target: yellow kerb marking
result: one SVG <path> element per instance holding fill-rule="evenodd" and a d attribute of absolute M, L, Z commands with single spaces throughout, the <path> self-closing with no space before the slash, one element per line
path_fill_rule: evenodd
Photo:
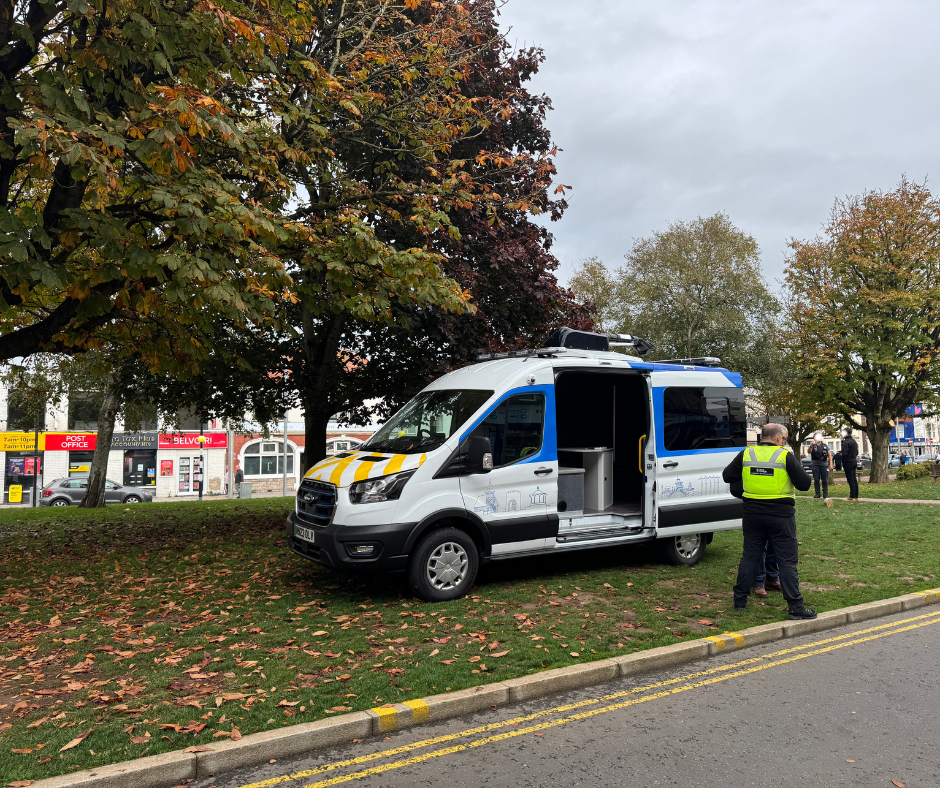
<path fill-rule="evenodd" d="M 398 726 L 397 715 L 397 711 L 393 708 L 378 707 L 371 710 L 380 717 L 379 722 L 381 732 L 387 732 L 396 730 Z"/>
<path fill-rule="evenodd" d="M 412 700 L 404 701 L 404 704 L 412 709 L 414 723 L 420 723 L 428 720 L 430 710 L 428 704 L 422 700 L 418 699 L 419 700 Z"/>

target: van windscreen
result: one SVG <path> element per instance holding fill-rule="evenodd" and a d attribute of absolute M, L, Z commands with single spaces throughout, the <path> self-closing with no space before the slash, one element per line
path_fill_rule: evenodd
<path fill-rule="evenodd" d="M 488 390 L 436 390 L 419 393 L 391 418 L 361 449 L 366 451 L 405 454 L 429 452 L 437 448 L 463 426 L 466 422 L 495 392 Z"/>

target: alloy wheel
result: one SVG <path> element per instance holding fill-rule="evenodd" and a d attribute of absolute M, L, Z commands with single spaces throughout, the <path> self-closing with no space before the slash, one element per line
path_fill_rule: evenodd
<path fill-rule="evenodd" d="M 432 587 L 440 591 L 455 589 L 466 577 L 469 565 L 469 557 L 465 549 L 460 545 L 454 542 L 445 542 L 435 549 L 428 558 L 426 569 L 426 576 Z"/>
<path fill-rule="evenodd" d="M 693 558 L 700 548 L 702 540 L 701 536 L 697 534 L 689 534 L 676 537 L 675 546 L 676 544 L 676 551 L 682 558 L 687 560 Z"/>

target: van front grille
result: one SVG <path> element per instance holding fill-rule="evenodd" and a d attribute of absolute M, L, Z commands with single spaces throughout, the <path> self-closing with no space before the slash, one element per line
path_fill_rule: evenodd
<path fill-rule="evenodd" d="M 337 487 L 332 484 L 314 480 L 306 479 L 301 482 L 296 499 L 296 513 L 299 519 L 316 527 L 325 527 L 330 524 L 336 507 Z"/>

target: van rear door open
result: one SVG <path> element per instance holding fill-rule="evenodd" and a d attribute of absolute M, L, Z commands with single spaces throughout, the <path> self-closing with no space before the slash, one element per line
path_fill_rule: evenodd
<path fill-rule="evenodd" d="M 741 527 L 742 502 L 731 495 L 729 487 L 722 479 L 722 470 L 746 444 L 746 417 L 743 390 L 720 371 L 675 371 L 651 372 L 653 408 L 656 415 L 655 460 L 657 483 L 657 499 L 656 527 L 659 536 L 676 536 L 689 533 L 705 533 Z"/>

